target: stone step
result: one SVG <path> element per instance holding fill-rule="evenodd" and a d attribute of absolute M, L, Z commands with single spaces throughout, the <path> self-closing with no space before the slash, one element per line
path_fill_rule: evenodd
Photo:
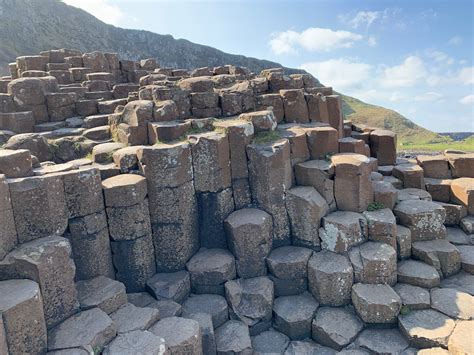
<path fill-rule="evenodd" d="M 253 351 L 249 331 L 249 327 L 243 322 L 235 320 L 230 320 L 225 323 L 215 330 L 216 345 L 217 353 L 220 354 L 251 354 Z"/>
<path fill-rule="evenodd" d="M 188 297 L 191 288 L 190 277 L 189 273 L 186 271 L 180 271 L 172 273 L 157 273 L 147 281 L 147 290 L 159 300 L 164 299 L 172 300 L 180 303 Z"/>
<path fill-rule="evenodd" d="M 352 286 L 352 302 L 359 317 L 366 323 L 383 324 L 396 322 L 399 313 L 402 305 L 401 299 L 398 295 L 390 286 L 382 284 L 367 284 L 357 283 Z"/>
<path fill-rule="evenodd" d="M 103 355 L 126 354 L 133 354 L 142 353 L 152 355 L 160 355 L 168 353 L 168 348 L 164 339 L 148 331 L 139 330 L 132 331 L 120 334 L 106 346 L 102 353 Z"/>
<path fill-rule="evenodd" d="M 146 330 L 156 323 L 160 318 L 160 314 L 158 309 L 147 307 L 137 307 L 130 303 L 126 303 L 121 306 L 117 310 L 110 314 L 111 318 L 117 327 L 118 334 L 126 333 L 139 330 Z"/>
<path fill-rule="evenodd" d="M 405 260 L 398 263 L 397 273 L 398 275 L 398 282 L 410 284 L 414 286 L 424 287 L 429 289 L 435 287 L 437 287 L 440 283 L 440 277 L 437 271 L 434 267 L 427 264 L 419 261 L 409 260 Z"/>
<path fill-rule="evenodd" d="M 94 308 L 77 313 L 70 317 L 48 332 L 48 351 L 78 348 L 84 348 L 91 352 L 95 349 L 102 349 L 107 344 L 116 336 L 117 332 L 116 326 L 110 317 L 104 312 L 98 308 Z"/>
<path fill-rule="evenodd" d="M 229 314 L 228 305 L 226 300 L 223 296 L 212 294 L 202 294 L 200 295 L 192 295 L 185 300 L 182 305 L 183 309 L 182 316 L 185 317 L 198 313 L 203 313 L 211 315 L 214 328 L 216 328 L 225 323 L 229 318 Z"/>
<path fill-rule="evenodd" d="M 171 353 L 181 354 L 202 354 L 202 337 L 199 324 L 197 321 L 178 317 L 170 317 L 161 320 L 151 327 L 149 331 L 159 337 L 163 338 Z"/>
<path fill-rule="evenodd" d="M 109 314 L 113 313 L 127 302 L 127 297 L 124 285 L 120 282 L 108 278 L 104 276 L 99 276 L 93 279 L 80 281 L 76 283 L 76 286 L 78 294 L 78 298 L 81 309 L 86 310 L 97 307 L 106 313 Z"/>
<path fill-rule="evenodd" d="M 269 330 L 263 332 L 256 336 L 251 337 L 251 341 L 252 347 L 254 354 L 265 354 L 270 353 L 281 354 L 285 351 L 289 344 L 289 338 L 285 335 L 281 333 L 274 330 Z"/>

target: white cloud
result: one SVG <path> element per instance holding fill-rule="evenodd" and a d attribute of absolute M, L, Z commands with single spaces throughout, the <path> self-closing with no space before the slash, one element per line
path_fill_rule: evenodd
<path fill-rule="evenodd" d="M 439 63 L 445 63 L 449 65 L 453 64 L 455 61 L 454 59 L 445 53 L 441 51 L 431 49 L 426 51 L 425 52 L 425 53 L 427 57 L 432 59 Z"/>
<path fill-rule="evenodd" d="M 459 100 L 460 103 L 464 105 L 474 105 L 474 95 L 470 94 L 472 95 L 468 95 Z"/>
<path fill-rule="evenodd" d="M 108 2 L 108 0 L 63 0 L 63 2 L 69 5 L 82 9 L 96 17 L 100 20 L 106 23 L 114 25 L 118 25 L 125 16 L 125 15 L 122 11 L 117 5 L 113 5 Z"/>
<path fill-rule="evenodd" d="M 370 77 L 372 67 L 365 63 L 356 62 L 343 58 L 334 59 L 318 62 L 311 62 L 302 64 L 300 68 L 305 70 L 317 77 L 322 83 L 332 86 L 338 90 L 349 90 L 363 85 Z"/>
<path fill-rule="evenodd" d="M 423 80 L 427 74 L 427 71 L 423 62 L 419 57 L 415 56 L 408 56 L 401 65 L 390 67 L 385 69 L 381 79 L 383 86 L 388 87 L 410 87 L 419 84 L 421 80 Z"/>
<path fill-rule="evenodd" d="M 273 52 L 277 54 L 285 54 L 297 52 L 297 48 L 300 47 L 308 51 L 315 52 L 326 52 L 340 48 L 349 48 L 353 46 L 355 42 L 362 40 L 364 36 L 348 31 L 334 31 L 330 29 L 322 28 L 309 28 L 301 32 L 298 32 L 290 30 L 273 34 L 269 43 Z"/>
<path fill-rule="evenodd" d="M 368 40 L 368 45 L 371 47 L 373 47 L 377 45 L 377 40 L 374 36 L 370 36 Z"/>
<path fill-rule="evenodd" d="M 448 44 L 453 45 L 458 45 L 462 43 L 463 42 L 463 38 L 459 36 L 455 35 L 457 36 L 453 36 L 448 42 Z"/>
<path fill-rule="evenodd" d="M 470 85 L 474 84 L 474 67 L 470 66 L 472 67 L 466 67 L 461 69 L 459 73 L 458 77 L 461 82 L 466 85 Z"/>
<path fill-rule="evenodd" d="M 414 100 L 418 102 L 429 102 L 440 101 L 443 97 L 443 95 L 439 93 L 435 92 L 427 92 L 421 95 L 418 95 L 414 97 Z"/>
<path fill-rule="evenodd" d="M 377 11 L 361 11 L 356 14 L 354 18 L 353 18 L 346 22 L 351 26 L 351 27 L 356 29 L 360 27 L 365 27 L 367 30 L 373 24 L 375 20 L 379 19 L 381 15 L 381 13 Z"/>

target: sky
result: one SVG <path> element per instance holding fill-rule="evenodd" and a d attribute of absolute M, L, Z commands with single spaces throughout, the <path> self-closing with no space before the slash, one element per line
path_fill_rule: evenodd
<path fill-rule="evenodd" d="M 336 90 L 369 103 L 393 109 L 420 125 L 436 132 L 451 132 L 474 131 L 474 0 L 427 1 L 411 0 L 398 1 L 378 0 L 317 0 L 313 1 L 225 0 L 204 1 L 180 0 L 62 0 L 66 3 L 84 9 L 105 22 L 120 27 L 146 30 L 211 46 L 227 52 L 276 61 L 285 66 L 305 69 L 327 86 L 331 86 Z"/>

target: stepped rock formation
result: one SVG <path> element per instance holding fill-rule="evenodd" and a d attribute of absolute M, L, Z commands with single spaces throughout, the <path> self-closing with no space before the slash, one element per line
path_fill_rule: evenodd
<path fill-rule="evenodd" d="M 11 76 L 0 79 L 0 257 L 0 354 L 137 354 L 296 354 L 439 353 L 473 354 L 474 312 L 474 155 L 450 150 L 439 156 L 397 160 L 395 133 L 345 122 L 340 97 L 307 74 L 286 75 L 282 68 L 266 69 L 257 74 L 245 67 L 230 65 L 189 70 L 160 67 L 154 59 L 123 60 L 115 53 L 54 49 L 32 56 L 22 56 L 10 64 Z"/>

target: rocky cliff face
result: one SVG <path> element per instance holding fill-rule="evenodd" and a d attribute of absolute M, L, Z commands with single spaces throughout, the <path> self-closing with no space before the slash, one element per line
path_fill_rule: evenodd
<path fill-rule="evenodd" d="M 7 75 L 7 63 L 14 61 L 17 56 L 37 53 L 41 51 L 53 48 L 75 48 L 84 52 L 96 50 L 117 52 L 121 58 L 135 60 L 141 58 L 152 57 L 157 59 L 161 66 L 168 67 L 192 69 L 197 67 L 214 66 L 229 64 L 244 66 L 255 72 L 259 72 L 263 69 L 282 66 L 274 62 L 225 53 L 209 46 L 199 45 L 183 39 L 175 39 L 170 35 L 160 35 L 148 31 L 124 29 L 105 24 L 85 11 L 67 5 L 58 0 L 0 0 L 0 73 Z M 294 69 L 288 69 L 288 73 L 301 72 Z"/>

